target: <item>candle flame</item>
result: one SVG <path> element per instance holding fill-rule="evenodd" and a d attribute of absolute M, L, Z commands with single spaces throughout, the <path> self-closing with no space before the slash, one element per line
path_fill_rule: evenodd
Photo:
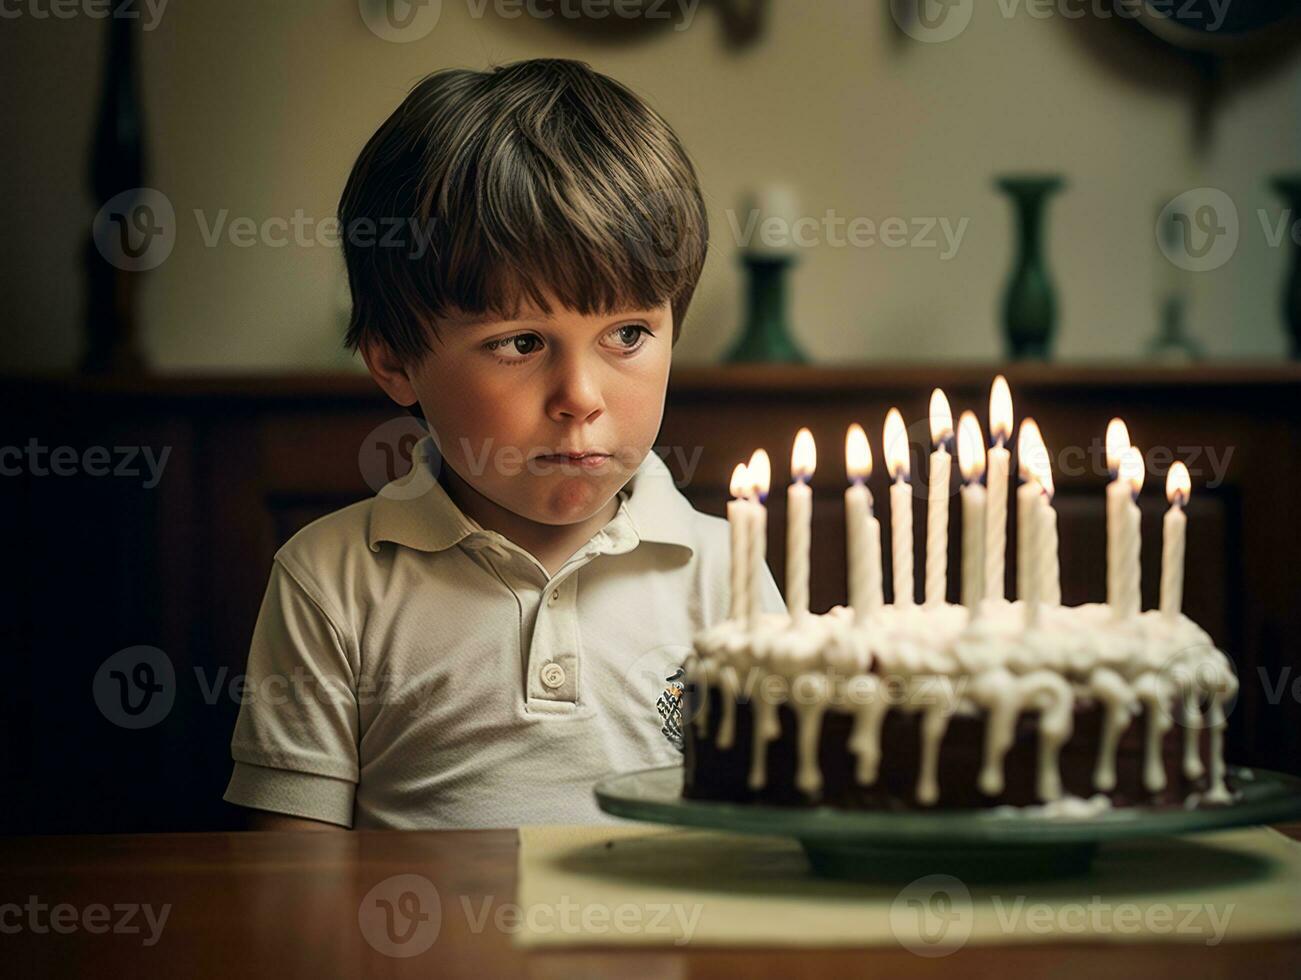
<path fill-rule="evenodd" d="M 953 420 L 950 404 L 947 398 L 941 389 L 935 388 L 931 394 L 930 405 L 930 425 L 932 441 L 935 446 L 939 446 L 954 435 Z"/>
<path fill-rule="evenodd" d="M 771 477 L 771 465 L 769 457 L 764 449 L 756 449 L 753 454 L 747 466 L 747 471 L 750 477 L 750 486 L 759 500 L 763 501 L 769 493 Z"/>
<path fill-rule="evenodd" d="M 741 498 L 747 495 L 750 485 L 750 480 L 747 468 L 745 463 L 738 463 L 734 469 L 732 475 L 729 489 L 732 496 L 736 498 Z"/>
<path fill-rule="evenodd" d="M 1186 505 L 1191 493 L 1191 481 L 1189 472 L 1185 464 L 1181 461 L 1175 461 L 1168 471 L 1166 485 L 1166 493 L 1168 501 L 1173 505 L 1177 503 L 1180 507 Z"/>
<path fill-rule="evenodd" d="M 1033 418 L 1027 417 L 1020 426 L 1017 449 L 1019 470 L 1023 479 L 1027 482 L 1034 481 L 1050 499 L 1056 490 L 1051 470 L 1051 459 L 1037 423 Z"/>
<path fill-rule="evenodd" d="M 1030 452 L 1028 441 L 1032 425 L 1037 430 L 1032 418 L 1023 421 L 1018 431 L 1017 452 L 1018 475 L 1024 483 L 1035 477 L 1033 471 L 1029 464 Z"/>
<path fill-rule="evenodd" d="M 960 418 L 958 433 L 958 449 L 959 465 L 964 481 L 969 483 L 979 480 L 985 469 L 985 446 L 979 423 L 974 413 L 966 410 Z"/>
<path fill-rule="evenodd" d="M 807 482 L 812 476 L 816 468 L 816 444 L 809 428 L 805 427 L 800 429 L 796 436 L 793 446 L 791 460 L 791 469 L 793 478 Z"/>
<path fill-rule="evenodd" d="M 1145 466 L 1142 455 L 1136 447 L 1129 445 L 1121 455 L 1119 469 L 1119 479 L 1129 483 L 1132 492 L 1136 497 L 1141 491 L 1145 476 Z"/>
<path fill-rule="evenodd" d="M 847 429 L 845 446 L 847 474 L 852 481 L 865 480 L 871 475 L 873 467 L 872 455 L 867 435 L 861 425 L 854 423 Z"/>
<path fill-rule="evenodd" d="M 883 452 L 886 458 L 887 468 L 892 482 L 901 476 L 906 480 L 910 472 L 908 439 L 906 429 L 901 414 L 897 408 L 891 408 L 887 415 L 884 426 Z"/>
<path fill-rule="evenodd" d="M 1014 421 L 1012 401 L 1009 386 L 1004 376 L 998 375 L 992 384 L 990 399 L 990 415 L 991 437 L 997 445 L 1005 445 L 1010 439 Z"/>
<path fill-rule="evenodd" d="M 1023 479 L 1036 481 L 1049 493 L 1052 482 L 1050 460 L 1041 432 L 1035 419 L 1027 417 L 1021 424 L 1018 439 L 1018 466 Z"/>
<path fill-rule="evenodd" d="M 1121 459 L 1124 453 L 1131 445 L 1131 440 L 1126 424 L 1119 418 L 1113 418 L 1108 425 L 1105 440 L 1108 468 L 1112 473 L 1116 473 L 1120 470 Z"/>

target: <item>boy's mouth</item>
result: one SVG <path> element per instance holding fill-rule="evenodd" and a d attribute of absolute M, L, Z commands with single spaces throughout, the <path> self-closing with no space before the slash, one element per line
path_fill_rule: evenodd
<path fill-rule="evenodd" d="M 610 454 L 595 450 L 578 452 L 570 452 L 540 455 L 533 458 L 549 463 L 574 465 L 589 468 L 600 466 L 608 459 Z"/>

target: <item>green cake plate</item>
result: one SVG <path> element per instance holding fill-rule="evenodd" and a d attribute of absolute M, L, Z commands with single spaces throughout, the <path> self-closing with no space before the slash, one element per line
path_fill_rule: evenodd
<path fill-rule="evenodd" d="M 1301 779 L 1283 773 L 1229 766 L 1229 782 L 1239 790 L 1235 803 L 1192 807 L 1134 807 L 1103 810 L 1088 816 L 1047 816 L 1033 808 L 1004 808 L 918 812 L 849 811 L 822 807 L 781 807 L 683 799 L 683 768 L 675 766 L 612 775 L 595 784 L 595 794 L 600 809 L 614 816 L 648 822 L 799 839 L 817 876 L 857 880 L 887 880 L 942 872 L 972 881 L 1056 877 L 1087 872 L 1100 843 L 1141 837 L 1183 834 L 1301 819 Z"/>

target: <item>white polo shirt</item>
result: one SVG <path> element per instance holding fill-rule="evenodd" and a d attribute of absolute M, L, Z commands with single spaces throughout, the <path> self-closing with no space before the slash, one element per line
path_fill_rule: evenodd
<path fill-rule="evenodd" d="M 730 551 L 727 521 L 692 509 L 660 457 L 651 451 L 622 491 L 616 516 L 553 576 L 529 553 L 463 514 L 433 475 L 436 450 L 427 436 L 416 448 L 414 470 L 376 495 L 305 526 L 277 552 L 252 640 L 245 691 L 232 742 L 234 770 L 224 798 L 236 804 L 361 828 L 511 827 L 535 823 L 581 823 L 611 821 L 594 805 L 593 783 L 612 772 L 681 764 L 681 753 L 665 733 L 657 701 L 690 651 L 693 635 L 728 615 Z M 776 585 L 768 571 L 761 586 L 767 611 L 785 609 Z"/>

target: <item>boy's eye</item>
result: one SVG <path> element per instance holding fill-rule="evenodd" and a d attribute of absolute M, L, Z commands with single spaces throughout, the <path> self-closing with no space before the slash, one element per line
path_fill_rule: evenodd
<path fill-rule="evenodd" d="M 496 353 L 503 353 L 525 355 L 531 354 L 536 349 L 534 345 L 540 342 L 540 338 L 533 334 L 526 333 L 487 342 L 484 346 L 486 350 Z"/>
<path fill-rule="evenodd" d="M 645 326 L 638 324 L 629 324 L 617 328 L 614 332 L 618 335 L 618 339 L 622 341 L 630 348 L 635 347 L 640 341 L 643 333 L 649 335 L 652 333 Z"/>

